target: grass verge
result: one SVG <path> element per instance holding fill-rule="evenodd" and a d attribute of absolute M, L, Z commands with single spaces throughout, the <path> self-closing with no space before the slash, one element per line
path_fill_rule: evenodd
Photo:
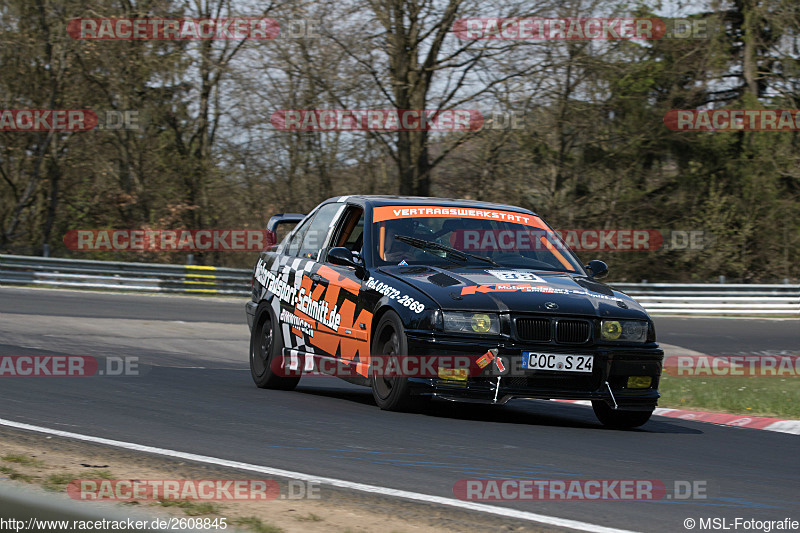
<path fill-rule="evenodd" d="M 8 478 L 12 480 L 28 482 L 32 482 L 34 478 L 31 476 L 18 472 L 10 467 L 4 466 L 0 466 L 0 473 L 5 474 Z"/>
<path fill-rule="evenodd" d="M 800 377 L 725 376 L 683 377 L 662 375 L 659 389 L 663 397 L 659 401 L 659 407 L 718 411 L 745 415 L 800 419 Z"/>
<path fill-rule="evenodd" d="M 3 462 L 9 462 L 27 466 L 38 467 L 44 466 L 44 463 L 41 461 L 25 455 L 19 454 L 6 454 L 0 458 Z"/>
<path fill-rule="evenodd" d="M 310 514 L 306 515 L 295 516 L 294 519 L 298 521 L 305 522 L 316 522 L 323 521 L 323 518 L 313 513 L 308 513 Z"/>
<path fill-rule="evenodd" d="M 207 502 L 197 502 L 189 500 L 159 500 L 158 504 L 163 507 L 176 507 L 182 509 L 185 514 L 189 516 L 198 516 L 212 514 L 219 514 L 220 510 L 220 506 L 218 504 Z"/>
<path fill-rule="evenodd" d="M 257 533 L 282 533 L 285 531 L 281 528 L 264 522 L 258 518 L 253 516 L 236 518 L 233 522 L 234 525 L 245 527 Z"/>

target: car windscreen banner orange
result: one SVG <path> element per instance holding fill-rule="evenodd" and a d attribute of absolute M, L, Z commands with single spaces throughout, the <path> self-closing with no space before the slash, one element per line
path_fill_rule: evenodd
<path fill-rule="evenodd" d="M 429 206 L 382 206 L 373 208 L 373 222 L 377 223 L 389 220 L 425 217 L 466 218 L 473 219 L 502 221 L 526 225 L 549 230 L 545 223 L 538 217 L 531 214 L 500 210 L 480 209 L 461 207 Z"/>

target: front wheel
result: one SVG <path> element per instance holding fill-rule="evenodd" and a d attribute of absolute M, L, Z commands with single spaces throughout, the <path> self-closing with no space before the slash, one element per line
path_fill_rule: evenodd
<path fill-rule="evenodd" d="M 653 412 L 654 408 L 643 411 L 615 410 L 610 407 L 604 400 L 592 401 L 592 406 L 596 416 L 602 424 L 613 428 L 624 429 L 637 427 L 646 423 L 650 418 Z"/>
<path fill-rule="evenodd" d="M 374 371 L 370 376 L 370 383 L 376 403 L 381 409 L 392 411 L 404 411 L 416 407 L 410 393 L 410 385 L 407 377 L 397 376 L 390 377 L 378 375 Z M 407 342 L 403 325 L 398 315 L 389 310 L 381 319 L 375 331 L 371 353 L 378 357 L 399 356 L 407 355 Z M 387 364 L 379 366 L 386 368 Z"/>
<path fill-rule="evenodd" d="M 272 314 L 267 307 L 260 313 L 251 333 L 250 352 L 250 363 L 251 375 L 256 385 L 261 388 L 284 390 L 294 390 L 301 377 L 289 377 L 282 375 L 282 362 L 281 358 L 282 348 L 281 335 L 276 323 L 272 320 Z"/>

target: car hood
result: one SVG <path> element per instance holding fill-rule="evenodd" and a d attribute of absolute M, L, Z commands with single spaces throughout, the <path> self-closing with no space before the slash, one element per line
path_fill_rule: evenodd
<path fill-rule="evenodd" d="M 380 271 L 406 283 L 429 296 L 445 310 L 479 310 L 497 312 L 533 312 L 554 314 L 622 318 L 648 318 L 644 309 L 630 297 L 619 291 L 585 276 L 565 273 L 496 267 L 477 267 L 473 266 L 442 268 L 415 265 L 379 267 Z"/>

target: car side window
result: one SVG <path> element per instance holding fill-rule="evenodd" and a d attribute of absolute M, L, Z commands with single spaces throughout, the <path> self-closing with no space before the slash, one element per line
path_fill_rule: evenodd
<path fill-rule="evenodd" d="M 348 210 L 340 220 L 334 234 L 335 236 L 331 243 L 331 247 L 344 247 L 355 253 L 360 253 L 362 248 L 363 241 L 364 219 L 364 211 L 360 207 L 354 206 L 350 206 Z"/>
<path fill-rule="evenodd" d="M 305 233 L 302 238 L 302 243 L 296 255 L 303 258 L 316 259 L 320 250 L 323 246 L 327 235 L 331 228 L 334 219 L 337 214 L 344 206 L 339 203 L 333 203 L 322 206 L 313 218 Z"/>
<path fill-rule="evenodd" d="M 300 226 L 297 229 L 291 239 L 291 242 L 289 243 L 285 253 L 290 256 L 297 256 L 299 250 L 303 240 L 304 236 L 314 217 L 310 217 Z"/>

